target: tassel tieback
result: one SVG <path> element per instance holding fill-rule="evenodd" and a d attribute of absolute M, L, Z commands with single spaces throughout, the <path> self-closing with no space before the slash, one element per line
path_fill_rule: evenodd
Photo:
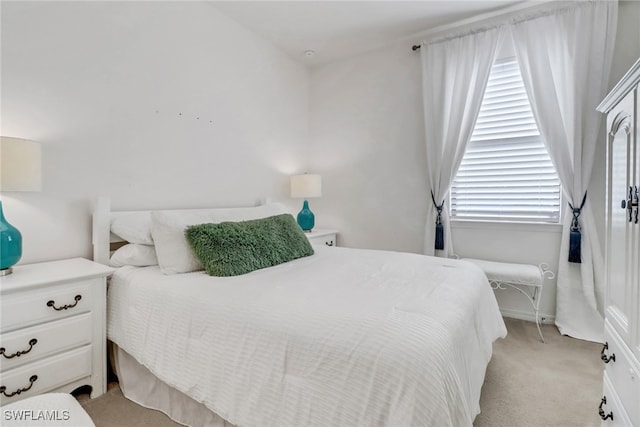
<path fill-rule="evenodd" d="M 432 200 L 435 207 L 438 213 L 436 220 L 435 237 L 435 250 L 444 250 L 444 230 L 443 225 L 441 219 L 441 215 L 444 204 L 444 201 L 439 205 L 436 203 L 433 191 L 431 191 Z"/>
<path fill-rule="evenodd" d="M 579 222 L 579 218 L 581 211 L 584 206 L 586 201 L 587 194 L 585 191 L 581 204 L 579 208 L 575 208 L 570 202 L 568 203 L 572 211 L 573 217 L 571 225 L 570 232 L 569 252 L 568 261 L 574 263 L 581 263 L 581 227 Z"/>

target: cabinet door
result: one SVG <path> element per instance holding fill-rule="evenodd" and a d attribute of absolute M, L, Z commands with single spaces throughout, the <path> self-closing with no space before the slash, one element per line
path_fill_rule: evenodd
<path fill-rule="evenodd" d="M 608 114 L 607 121 L 608 138 L 607 165 L 608 182 L 607 191 L 607 277 L 606 316 L 625 342 L 630 344 L 635 334 L 635 313 L 637 309 L 633 299 L 637 296 L 633 284 L 633 271 L 634 267 L 633 256 L 634 249 L 632 236 L 633 222 L 629 222 L 629 211 L 627 207 L 629 188 L 632 184 L 635 164 L 634 155 L 635 126 L 634 121 L 635 93 L 631 92 Z"/>
<path fill-rule="evenodd" d="M 632 278 L 633 286 L 635 292 L 633 314 L 636 318 L 632 320 L 632 330 L 633 338 L 630 346 L 637 360 L 640 360 L 640 218 L 636 216 L 633 219 L 632 233 L 633 251 L 631 259 L 634 269 Z M 640 86 L 636 86 L 636 88 L 633 92 L 636 104 L 634 128 L 635 138 L 633 145 L 635 163 L 633 180 L 634 191 L 640 191 L 640 94 Z M 636 212 L 640 211 L 640 206 L 636 208 Z"/>

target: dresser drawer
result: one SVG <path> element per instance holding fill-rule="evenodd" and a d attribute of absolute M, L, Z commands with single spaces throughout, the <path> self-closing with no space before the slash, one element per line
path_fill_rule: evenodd
<path fill-rule="evenodd" d="M 91 343 L 92 335 L 92 313 L 86 313 L 52 322 L 14 331 L 0 335 L 0 373 L 8 370 L 40 359 L 50 355 Z"/>
<path fill-rule="evenodd" d="M 4 387 L 3 392 L 0 396 L 0 406 L 45 392 L 91 375 L 91 344 L 74 350 L 73 350 L 0 373 L 0 386 Z"/>
<path fill-rule="evenodd" d="M 607 349 L 604 350 L 603 354 L 609 362 L 605 364 L 605 372 L 613 388 L 616 392 L 625 411 L 631 420 L 633 425 L 640 426 L 640 374 L 636 365 L 632 362 L 631 353 L 608 321 L 605 324 L 605 338 Z"/>
<path fill-rule="evenodd" d="M 92 290 L 99 288 L 96 283 L 102 279 L 93 279 L 69 283 L 40 290 L 3 295 L 0 302 L 1 308 L 0 332 L 9 331 L 82 313 L 91 310 L 93 297 Z"/>
<path fill-rule="evenodd" d="M 605 372 L 603 380 L 603 396 L 600 403 L 599 414 L 601 418 L 607 418 L 602 420 L 601 427 L 628 427 L 632 426 L 631 422 L 625 412 L 618 396 L 616 393 L 606 372 Z"/>
<path fill-rule="evenodd" d="M 311 235 L 307 236 L 310 243 L 314 245 L 319 244 L 329 246 L 337 246 L 337 238 L 336 234 L 326 234 L 328 235 L 315 236 Z"/>

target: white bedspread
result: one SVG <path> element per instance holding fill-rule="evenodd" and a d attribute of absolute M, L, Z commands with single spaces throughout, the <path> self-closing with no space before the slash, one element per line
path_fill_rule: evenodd
<path fill-rule="evenodd" d="M 492 341 L 507 334 L 493 293 L 482 270 L 470 263 L 411 254 L 317 246 L 315 255 L 238 277 L 216 278 L 200 272 L 168 276 L 162 275 L 157 267 L 123 267 L 114 274 L 108 292 L 108 337 L 166 383 L 199 401 L 228 421 L 239 426 L 282 427 L 319 426 L 470 426 L 479 411 L 479 398 L 485 370 L 492 353 Z"/>

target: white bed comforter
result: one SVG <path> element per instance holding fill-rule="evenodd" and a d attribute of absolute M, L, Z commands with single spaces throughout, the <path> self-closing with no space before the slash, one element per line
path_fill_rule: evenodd
<path fill-rule="evenodd" d="M 482 271 L 471 263 L 412 254 L 379 251 L 316 247 L 315 255 L 237 277 L 213 278 L 202 272 L 165 276 L 156 267 L 123 267 L 114 274 L 108 292 L 108 337 L 163 381 L 200 402 L 225 419 L 239 426 L 281 427 L 320 426 L 470 426 L 479 411 L 480 391 L 494 340 L 507 334 L 494 296 Z"/>

